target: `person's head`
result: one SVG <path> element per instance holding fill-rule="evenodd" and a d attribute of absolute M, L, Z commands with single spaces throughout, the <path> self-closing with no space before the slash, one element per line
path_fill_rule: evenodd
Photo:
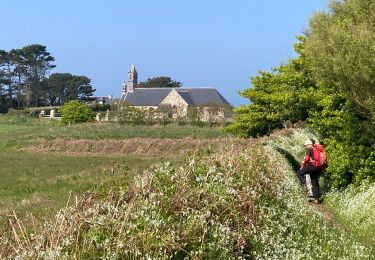
<path fill-rule="evenodd" d="M 309 139 L 305 141 L 304 144 L 305 148 L 308 148 L 313 146 L 313 141 L 310 139 Z"/>

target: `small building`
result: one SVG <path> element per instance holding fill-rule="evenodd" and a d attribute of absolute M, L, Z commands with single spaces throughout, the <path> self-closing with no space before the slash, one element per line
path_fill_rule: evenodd
<path fill-rule="evenodd" d="M 174 118 L 179 117 L 186 117 L 188 113 L 188 109 L 193 107 L 199 109 L 199 119 L 203 121 L 217 121 L 232 120 L 231 105 L 215 88 L 202 87 L 202 88 L 195 87 L 185 88 L 187 87 L 177 88 L 138 88 L 137 85 L 138 74 L 134 64 L 133 63 L 128 73 L 128 85 L 123 82 L 122 96 L 120 99 L 119 104 L 129 104 L 137 108 L 143 109 L 147 109 L 151 108 L 155 109 L 159 109 L 163 107 L 168 107 L 172 109 Z"/>
<path fill-rule="evenodd" d="M 112 94 L 107 96 L 95 96 L 89 97 L 87 98 L 87 102 L 93 104 L 98 104 L 102 105 L 104 104 L 113 105 L 117 105 L 120 99 L 118 98 L 113 98 Z"/>

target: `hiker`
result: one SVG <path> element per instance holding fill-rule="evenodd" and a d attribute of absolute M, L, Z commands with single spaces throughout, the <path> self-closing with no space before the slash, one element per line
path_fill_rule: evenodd
<path fill-rule="evenodd" d="M 306 154 L 302 162 L 301 161 L 301 166 L 299 170 L 297 172 L 297 176 L 302 186 L 306 185 L 306 174 L 309 174 L 311 179 L 312 193 L 312 197 L 310 194 L 309 201 L 316 203 L 320 203 L 319 198 L 320 197 L 319 190 L 319 178 L 321 174 L 322 170 L 317 168 L 314 164 L 314 145 L 315 143 L 313 139 L 309 139 L 304 142 L 304 145 L 306 150 Z"/>

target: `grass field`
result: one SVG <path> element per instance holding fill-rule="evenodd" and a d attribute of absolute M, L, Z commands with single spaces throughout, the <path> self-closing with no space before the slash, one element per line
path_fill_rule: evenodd
<path fill-rule="evenodd" d="M 300 144 L 311 134 L 307 131 L 290 129 L 277 132 L 271 136 L 252 140 L 241 150 L 233 150 L 233 146 L 225 145 L 211 153 L 196 154 L 177 164 L 166 162 L 155 165 L 136 177 L 133 182 L 117 182 L 113 185 L 94 194 L 85 194 L 63 209 L 40 228 L 35 231 L 30 227 L 31 236 L 25 232 L 23 226 L 25 222 L 12 217 L 9 226 L 0 237 L 0 257 L 16 258 L 89 259 L 347 259 L 373 259 L 371 248 L 359 242 L 349 232 L 317 206 L 309 204 L 297 182 L 290 161 L 280 152 L 283 148 L 294 158 L 298 158 L 304 154 Z M 76 177 L 65 173 L 46 181 L 44 186 L 54 185 L 63 175 L 70 183 L 81 182 L 80 173 L 85 171 L 78 160 Z M 64 170 L 66 166 L 56 163 L 58 167 Z M 73 166 L 77 161 L 71 160 Z"/>
<path fill-rule="evenodd" d="M 300 144 L 312 134 L 308 129 L 287 129 L 276 132 L 269 137 L 245 140 L 226 138 L 219 128 L 178 127 L 173 125 L 145 127 L 110 124 L 86 124 L 62 127 L 51 121 L 20 117 L 0 116 L 0 222 L 7 224 L 0 234 L 0 257 L 39 258 L 65 258 L 88 259 L 106 258 L 201 259 L 373 259 L 373 204 L 368 203 L 373 198 L 374 187 L 342 193 L 333 192 L 326 196 L 326 203 L 319 206 L 309 204 L 297 182 L 290 159 L 296 160 L 304 155 Z"/>
<path fill-rule="evenodd" d="M 181 138 L 189 136 L 193 138 L 214 138 L 224 136 L 219 128 L 184 127 L 170 126 L 124 126 L 116 124 L 85 124 L 66 127 L 58 126 L 57 122 L 32 118 L 24 116 L 11 116 L 1 115 L 0 121 L 0 223 L 4 223 L 9 215 L 14 211 L 23 219 L 27 219 L 31 213 L 43 219 L 55 214 L 57 210 L 66 204 L 71 192 L 75 194 L 80 194 L 100 185 L 104 185 L 123 172 L 117 169 L 113 171 L 114 165 L 129 165 L 130 175 L 137 175 L 152 164 L 163 159 L 156 157 L 150 158 L 130 156 L 85 156 L 56 153 L 38 153 L 21 151 L 21 149 L 31 144 L 45 140 L 53 140 L 57 138 L 78 139 L 116 139 L 120 140 L 136 137 L 159 138 Z M 167 159 L 174 162 L 176 154 L 170 154 Z"/>

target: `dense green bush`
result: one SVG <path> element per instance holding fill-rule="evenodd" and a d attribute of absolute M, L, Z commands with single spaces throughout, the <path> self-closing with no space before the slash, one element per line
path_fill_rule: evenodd
<path fill-rule="evenodd" d="M 374 165 L 369 159 L 374 153 L 374 147 L 370 146 L 373 143 L 374 135 L 372 131 L 368 126 L 368 120 L 363 118 L 360 111 L 352 99 L 342 94 L 322 90 L 317 94 L 322 96 L 317 101 L 316 109 L 310 111 L 309 123 L 313 127 L 320 133 L 321 138 L 326 146 L 326 149 L 328 154 L 329 166 L 326 170 L 325 174 L 327 179 L 333 187 L 337 188 L 346 186 L 352 183 L 359 185 L 363 182 L 371 182 L 375 180 L 374 172 L 375 170 Z"/>
<path fill-rule="evenodd" d="M 61 123 L 66 125 L 67 124 L 73 124 L 91 121 L 93 121 L 93 119 L 94 115 L 92 111 L 88 106 L 77 100 L 73 100 L 65 104 L 61 107 Z"/>

